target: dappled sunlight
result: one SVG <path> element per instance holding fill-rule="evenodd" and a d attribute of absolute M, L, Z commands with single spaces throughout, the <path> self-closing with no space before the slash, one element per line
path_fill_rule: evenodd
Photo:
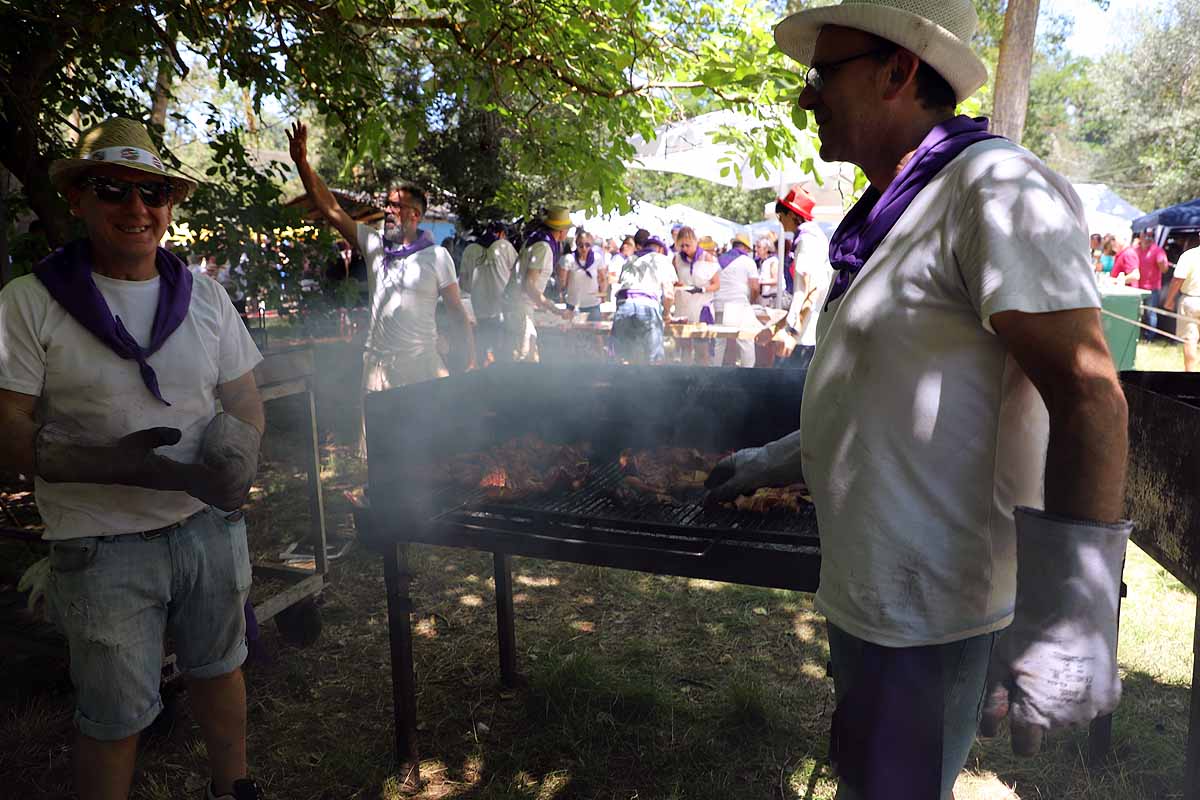
<path fill-rule="evenodd" d="M 574 598 L 575 603 L 582 606 L 594 606 L 596 602 L 595 598 L 590 595 L 581 595 Z"/>
<path fill-rule="evenodd" d="M 807 661 L 801 665 L 800 671 L 803 676 L 815 680 L 821 680 L 827 677 L 825 666 Z"/>
<path fill-rule="evenodd" d="M 459 597 L 459 603 L 464 606 L 469 607 L 481 607 L 483 604 L 483 600 L 481 596 L 474 594 L 468 594 Z"/>
<path fill-rule="evenodd" d="M 524 592 L 517 592 L 513 594 L 513 603 L 516 604 L 527 603 L 530 599 L 530 595 Z"/>
<path fill-rule="evenodd" d="M 1012 789 L 1005 785 L 995 773 L 985 770 L 974 772 L 965 772 L 959 776 L 954 788 L 955 800 L 1021 800 L 1021 796 Z M 1032 796 L 1040 796 L 1039 792 Z"/>
<path fill-rule="evenodd" d="M 523 586 L 532 587 L 552 587 L 557 586 L 561 583 L 558 578 L 550 576 L 540 576 L 518 575 L 514 577 L 514 582 Z"/>
<path fill-rule="evenodd" d="M 719 591 L 730 586 L 723 582 L 701 579 L 687 579 L 687 585 L 689 588 L 700 589 L 708 591 Z"/>
<path fill-rule="evenodd" d="M 570 627 L 575 630 L 585 633 L 593 633 L 595 630 L 595 625 L 593 622 L 589 621 L 578 620 L 570 623 Z"/>

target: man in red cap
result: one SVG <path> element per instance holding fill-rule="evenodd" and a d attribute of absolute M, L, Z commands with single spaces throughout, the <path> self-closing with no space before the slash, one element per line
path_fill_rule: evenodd
<path fill-rule="evenodd" d="M 802 189 L 794 188 L 776 202 L 776 213 L 786 233 L 791 235 L 791 249 L 785 268 L 788 288 L 781 299 L 790 312 L 778 324 L 774 341 L 779 365 L 788 368 L 806 369 L 815 350 L 815 335 L 817 319 L 832 276 L 828 258 L 828 240 L 823 231 L 813 220 L 814 199 Z"/>

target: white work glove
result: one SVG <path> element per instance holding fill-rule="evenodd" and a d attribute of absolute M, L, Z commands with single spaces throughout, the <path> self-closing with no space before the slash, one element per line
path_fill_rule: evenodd
<path fill-rule="evenodd" d="M 75 482 L 126 485 L 155 489 L 185 491 L 189 484 L 186 465 L 155 453 L 156 448 L 177 444 L 181 437 L 180 429 L 165 427 L 148 428 L 130 434 L 111 444 L 101 444 L 86 432 L 58 423 L 48 423 L 39 428 L 35 440 L 35 474 L 48 482 Z"/>
<path fill-rule="evenodd" d="M 228 413 L 219 413 L 206 427 L 200 447 L 201 462 L 186 491 L 193 496 L 225 512 L 235 511 L 244 504 L 257 471 L 261 434 L 254 426 Z"/>
<path fill-rule="evenodd" d="M 764 446 L 740 450 L 718 462 L 710 473 L 705 483 L 709 499 L 718 502 L 732 501 L 740 495 L 751 495 L 760 488 L 786 486 L 802 480 L 800 435 L 798 431 Z"/>
<path fill-rule="evenodd" d="M 1019 506 L 1015 511 L 1018 569 L 1014 623 L 998 637 L 991 660 L 980 732 L 985 738 L 997 734 L 1002 717 L 1009 716 L 1013 751 L 1020 756 L 1038 753 L 1046 729 L 1087 723 L 1114 710 L 1120 701 L 1121 687 L 1116 665 L 1117 618 L 1122 566 L 1133 523 L 1128 520 L 1111 524 L 1074 520 Z"/>
<path fill-rule="evenodd" d="M 39 604 L 45 597 L 50 570 L 50 560 L 48 556 L 36 562 L 26 569 L 19 580 L 17 588 L 19 592 L 28 592 L 27 608 L 31 614 L 37 614 Z"/>

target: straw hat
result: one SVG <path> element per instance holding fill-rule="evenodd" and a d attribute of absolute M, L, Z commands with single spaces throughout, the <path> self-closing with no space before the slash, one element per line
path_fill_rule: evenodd
<path fill-rule="evenodd" d="M 824 26 L 833 25 L 857 29 L 879 36 L 912 52 L 935 69 L 952 87 L 959 103 L 970 96 L 988 80 L 985 64 L 968 46 L 978 27 L 978 15 L 971 0 L 843 0 L 842 4 L 799 11 L 783 20 L 775 27 L 774 38 L 780 50 L 803 65 L 810 66 L 817 37 Z"/>
<path fill-rule="evenodd" d="M 182 201 L 196 188 L 197 182 L 165 167 L 147 130 L 142 124 L 125 118 L 112 118 L 96 125 L 81 134 L 76 157 L 54 160 L 49 167 L 49 177 L 56 188 L 64 194 L 82 172 L 100 164 L 111 163 L 170 179 L 176 188 L 176 201 Z"/>
<path fill-rule="evenodd" d="M 541 223 L 547 227 L 554 230 L 564 230 L 570 228 L 573 224 L 569 215 L 569 209 L 565 206 L 556 206 L 548 206 L 543 212 L 541 219 Z"/>
<path fill-rule="evenodd" d="M 717 248 L 717 244 L 711 236 L 704 236 L 698 241 L 698 246 L 708 252 L 715 252 Z"/>
<path fill-rule="evenodd" d="M 740 243 L 744 245 L 748 248 L 752 247 L 750 236 L 747 232 L 741 231 L 733 235 L 732 242 L 733 244 Z"/>

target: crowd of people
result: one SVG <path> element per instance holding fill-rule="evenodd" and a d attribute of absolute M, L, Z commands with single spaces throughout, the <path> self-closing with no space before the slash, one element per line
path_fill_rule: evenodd
<path fill-rule="evenodd" d="M 1175 264 L 1170 263 L 1166 250 L 1159 243 L 1158 228 L 1149 227 L 1134 234 L 1130 245 L 1122 245 L 1113 234 L 1092 234 L 1090 239 L 1092 264 L 1101 285 L 1134 287 L 1147 293 L 1142 302 L 1142 338 L 1149 342 L 1163 337 L 1160 327 L 1173 328 L 1173 336 L 1182 340 L 1185 372 L 1200 370 L 1200 246 L 1183 251 Z M 1161 311 L 1168 312 L 1165 316 L 1175 320 L 1174 325 L 1165 324 Z M 1171 280 L 1164 287 L 1164 278 L 1171 272 Z"/>

